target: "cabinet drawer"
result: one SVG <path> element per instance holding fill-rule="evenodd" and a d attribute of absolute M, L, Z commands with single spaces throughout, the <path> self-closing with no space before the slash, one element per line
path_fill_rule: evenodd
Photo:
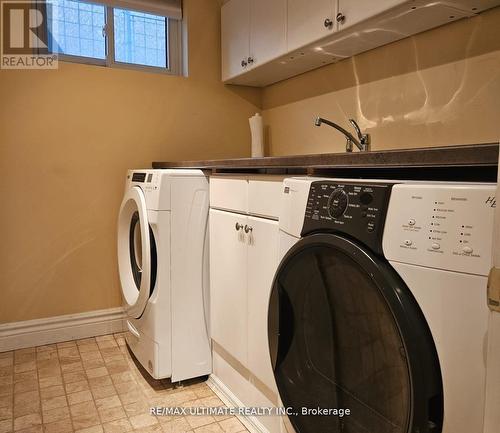
<path fill-rule="evenodd" d="M 210 178 L 210 207 L 235 211 L 244 213 L 248 213 L 248 183 L 245 177 L 224 176 L 218 177 L 214 176 Z"/>
<path fill-rule="evenodd" d="M 280 176 L 271 178 L 268 176 L 264 178 L 249 178 L 248 195 L 248 205 L 249 213 L 255 215 L 269 217 L 277 219 L 279 217 L 282 193 L 282 185 L 283 177 Z"/>

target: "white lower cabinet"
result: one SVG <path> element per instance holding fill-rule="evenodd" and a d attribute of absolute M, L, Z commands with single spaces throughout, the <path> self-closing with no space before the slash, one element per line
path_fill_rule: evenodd
<path fill-rule="evenodd" d="M 247 247 L 243 229 L 248 217 L 239 214 L 211 209 L 209 216 L 210 253 L 210 278 L 211 332 L 212 338 L 243 365 L 247 365 Z"/>
<path fill-rule="evenodd" d="M 210 274 L 211 332 L 214 343 L 214 374 L 239 401 L 248 406 L 272 406 L 277 404 L 277 391 L 271 366 L 268 346 L 267 325 L 268 304 L 272 282 L 278 264 L 279 248 L 279 229 L 277 221 L 223 210 L 210 209 Z M 268 431 L 274 433 L 280 431 L 280 417 L 260 417 L 258 421 Z"/>
<path fill-rule="evenodd" d="M 276 269 L 278 264 L 279 234 L 278 222 L 254 217 L 248 217 L 248 224 L 252 229 L 251 241 L 248 247 L 247 273 L 248 331 L 247 335 L 248 343 L 248 369 L 270 389 L 276 393 L 276 387 L 270 360 L 268 348 L 267 318 L 268 312 L 268 305 L 271 287 Z"/>

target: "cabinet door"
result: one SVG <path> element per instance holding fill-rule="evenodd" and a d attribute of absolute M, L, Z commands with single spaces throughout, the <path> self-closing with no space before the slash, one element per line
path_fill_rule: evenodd
<path fill-rule="evenodd" d="M 246 63 L 249 56 L 249 45 L 250 7 L 250 0 L 230 0 L 222 6 L 221 13 L 221 34 L 222 78 L 224 80 L 235 76 L 245 71 L 248 67 L 242 66 L 243 59 Z"/>
<path fill-rule="evenodd" d="M 211 307 L 211 337 L 228 352 L 244 365 L 247 365 L 247 247 L 243 229 L 237 230 L 236 224 L 247 225 L 247 217 L 233 213 L 211 209 L 209 214 L 210 242 L 210 285 Z"/>
<path fill-rule="evenodd" d="M 287 38 L 288 52 L 313 42 L 334 32 L 337 26 L 335 21 L 336 7 L 337 0 L 316 0 L 312 2 L 309 0 L 288 0 L 288 19 Z M 325 19 L 332 20 L 332 26 L 325 26 Z"/>
<path fill-rule="evenodd" d="M 278 222 L 254 217 L 248 217 L 248 225 L 252 227 L 251 235 L 248 240 L 248 369 L 272 390 L 276 391 L 276 387 L 269 354 L 267 326 L 268 317 L 268 306 L 271 287 L 278 264 L 279 235 Z"/>
<path fill-rule="evenodd" d="M 287 0 L 250 0 L 250 56 L 253 61 L 250 66 L 256 66 L 266 62 L 286 53 L 286 30 Z"/>
<path fill-rule="evenodd" d="M 379 0 L 375 1 L 371 0 L 338 0 L 338 12 L 344 16 L 344 20 L 339 25 L 339 30 L 342 30 L 358 23 L 374 16 L 402 3 L 406 3 L 406 0 Z"/>

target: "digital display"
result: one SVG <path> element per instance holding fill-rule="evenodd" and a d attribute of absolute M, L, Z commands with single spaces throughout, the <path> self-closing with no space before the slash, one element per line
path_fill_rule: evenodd
<path fill-rule="evenodd" d="M 135 182 L 144 182 L 146 178 L 146 173 L 134 173 L 132 177 L 132 181 Z"/>

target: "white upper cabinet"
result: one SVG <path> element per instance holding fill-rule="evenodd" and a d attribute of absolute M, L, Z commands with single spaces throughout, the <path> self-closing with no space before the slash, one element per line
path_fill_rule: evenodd
<path fill-rule="evenodd" d="M 375 1 L 371 0 L 338 0 L 338 16 L 337 18 L 340 31 L 379 14 L 391 8 L 404 3 L 408 3 L 408 0 L 379 0 Z"/>
<path fill-rule="evenodd" d="M 337 26 L 335 20 L 337 0 L 288 0 L 288 11 L 287 48 L 289 52 L 313 42 L 334 32 Z"/>
<path fill-rule="evenodd" d="M 286 52 L 286 0 L 230 0 L 222 6 L 221 15 L 221 25 L 222 75 L 223 81 L 243 73 L 257 66 L 275 58 Z"/>
<path fill-rule="evenodd" d="M 286 28 L 287 6 L 287 0 L 250 0 L 250 53 L 249 66 L 256 66 L 273 59 L 283 54 L 286 50 Z"/>
<path fill-rule="evenodd" d="M 223 5 L 221 12 L 221 40 L 222 62 L 222 80 L 224 81 L 231 77 L 241 74 L 245 70 L 250 52 L 250 0 L 231 0 Z"/>

